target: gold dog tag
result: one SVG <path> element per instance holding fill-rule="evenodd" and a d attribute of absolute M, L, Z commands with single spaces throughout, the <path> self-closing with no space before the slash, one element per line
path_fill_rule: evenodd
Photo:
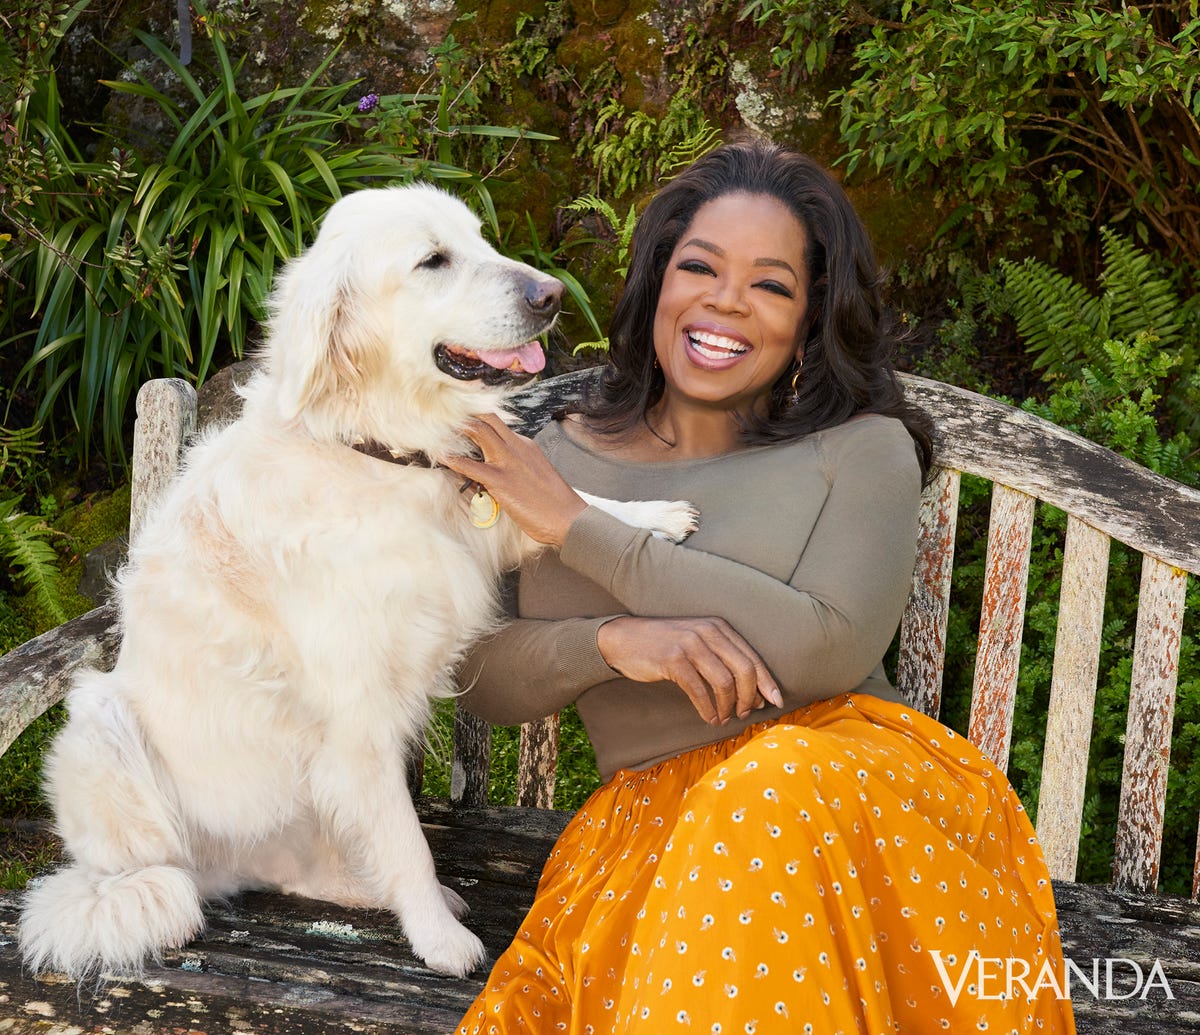
<path fill-rule="evenodd" d="M 475 527 L 482 529 L 490 528 L 496 524 L 500 517 L 501 509 L 496 500 L 484 488 L 479 488 L 470 500 L 469 506 L 470 520 Z"/>

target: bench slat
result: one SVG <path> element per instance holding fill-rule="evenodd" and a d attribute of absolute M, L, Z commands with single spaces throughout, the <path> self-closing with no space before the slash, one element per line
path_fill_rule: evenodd
<path fill-rule="evenodd" d="M 1037 817 L 1037 832 L 1052 878 L 1066 881 L 1075 879 L 1083 811 L 1088 759 L 1099 667 L 1110 542 L 1109 537 L 1071 515 L 1067 524 L 1058 620 Z"/>
<path fill-rule="evenodd" d="M 1191 897 L 1193 901 L 1200 901 L 1200 826 L 1198 826 L 1197 837 L 1197 842 L 1195 856 Z"/>
<path fill-rule="evenodd" d="M 164 378 L 149 381 L 142 385 L 137 394 L 131 486 L 130 540 L 134 540 L 150 510 L 176 475 L 185 446 L 196 430 L 197 402 L 195 389 L 183 379 Z"/>
<path fill-rule="evenodd" d="M 521 727 L 518 756 L 518 780 L 516 804 L 520 806 L 547 809 L 553 808 L 558 756 L 559 714 L 525 724 Z"/>
<path fill-rule="evenodd" d="M 934 718 L 939 714 L 945 664 L 945 650 L 961 476 L 956 470 L 938 468 L 922 496 L 917 557 L 911 593 L 903 614 L 896 685 L 915 708 Z"/>
<path fill-rule="evenodd" d="M 985 577 L 968 737 L 1003 770 L 1007 768 L 1022 638 L 1035 502 L 1034 498 L 998 483 L 993 488 L 985 566 Z"/>
<path fill-rule="evenodd" d="M 488 797 L 488 774 L 491 746 L 491 727 L 488 722 L 462 709 L 456 703 L 454 711 L 450 789 L 450 800 L 455 804 L 470 807 L 486 806 Z"/>
<path fill-rule="evenodd" d="M 1115 888 L 1154 892 L 1158 882 L 1174 705 L 1181 641 L 1187 573 L 1148 554 L 1143 559 L 1113 871 Z"/>

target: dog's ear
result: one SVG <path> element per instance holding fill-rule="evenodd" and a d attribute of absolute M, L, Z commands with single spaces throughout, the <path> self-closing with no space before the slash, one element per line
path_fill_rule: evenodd
<path fill-rule="evenodd" d="M 330 261 L 329 250 L 318 245 L 286 267 L 272 296 L 270 330 L 266 348 L 268 370 L 276 383 L 281 413 L 285 420 L 294 420 L 307 410 L 329 403 L 341 406 L 354 404 L 385 348 L 386 335 L 379 303 L 371 303 L 370 296 L 349 262 Z"/>

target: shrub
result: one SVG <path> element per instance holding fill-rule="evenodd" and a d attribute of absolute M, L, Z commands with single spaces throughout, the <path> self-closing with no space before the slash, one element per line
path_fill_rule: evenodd
<path fill-rule="evenodd" d="M 1153 242 L 1195 269 L 1200 263 L 1200 222 L 1195 201 L 1200 189 L 1200 140 L 1195 123 L 1200 107 L 1200 19 L 1191 0 L 1092 6 L 1067 0 L 1019 0 L 1005 4 L 971 5 L 945 0 L 927 3 L 845 0 L 816 5 L 806 0 L 747 0 L 741 15 L 780 32 L 773 59 L 785 72 L 813 74 L 844 62 L 850 82 L 831 96 L 841 110 L 841 136 L 848 149 L 847 167 L 889 172 L 899 183 L 934 182 L 956 206 L 946 228 L 968 218 L 973 232 L 988 226 L 1019 237 L 1017 217 L 1042 224 L 1061 244 L 1087 235 L 1096 219 L 1122 224 L 1142 242 Z"/>
<path fill-rule="evenodd" d="M 37 387 L 39 423 L 70 434 L 70 446 L 82 463 L 97 444 L 109 462 L 123 462 L 131 404 L 139 384 L 153 376 L 178 376 L 201 382 L 219 359 L 241 356 L 260 318 L 276 266 L 300 251 L 328 205 L 350 189 L 423 177 L 471 187 L 494 229 L 495 213 L 481 178 L 450 161 L 462 139 L 543 136 L 499 127 L 452 124 L 454 95 L 446 85 L 439 93 L 357 98 L 352 83 L 320 85 L 331 56 L 302 84 L 243 100 L 238 91 L 238 72 L 218 23 L 208 20 L 213 67 L 196 75 L 160 41 L 140 33 L 141 42 L 182 87 L 182 100 L 153 85 L 135 68 L 109 88 L 148 103 L 172 129 L 172 139 L 161 156 L 146 157 L 115 131 L 106 131 L 102 158 L 86 159 L 67 122 L 52 70 L 42 74 L 20 110 L 18 131 L 38 138 L 20 196 L 0 205 L 0 216 L 16 227 L 5 274 L 24 291 L 17 310 L 27 327 L 17 326 L 13 308 L 0 321 L 12 340 L 29 338 L 33 347 L 19 377 Z"/>

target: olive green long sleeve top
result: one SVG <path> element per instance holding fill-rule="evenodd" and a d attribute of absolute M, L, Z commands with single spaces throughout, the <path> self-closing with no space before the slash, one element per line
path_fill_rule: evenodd
<path fill-rule="evenodd" d="M 914 443 L 898 419 L 864 415 L 794 442 L 756 447 L 701 460 L 647 462 L 622 460 L 576 442 L 561 423 L 552 422 L 537 439 L 556 469 L 576 488 L 613 499 L 687 499 L 699 507 L 700 528 L 682 544 L 669 543 L 590 506 L 574 521 L 559 551 L 540 554 L 519 571 L 515 617 L 474 649 L 460 669 L 464 707 L 495 724 L 514 724 L 549 715 L 574 702 L 589 735 L 605 780 L 622 768 L 638 769 L 735 734 L 749 724 L 843 692 L 860 691 L 899 701 L 881 666 L 907 598 L 914 564 L 921 479 Z M 780 685 L 785 703 L 714 728 L 700 718 L 686 694 L 673 683 L 635 683 L 608 666 L 596 645 L 601 624 L 625 614 L 656 617 L 723 617 L 757 650 Z"/>

